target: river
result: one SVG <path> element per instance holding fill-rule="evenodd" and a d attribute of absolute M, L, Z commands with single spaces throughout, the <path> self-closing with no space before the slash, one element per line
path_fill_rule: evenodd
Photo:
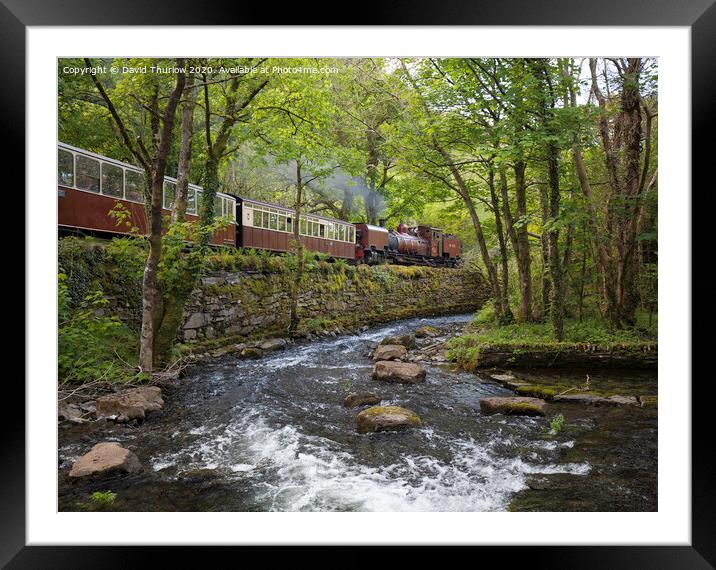
<path fill-rule="evenodd" d="M 371 379 L 372 362 L 367 355 L 369 344 L 389 335 L 413 331 L 420 326 L 455 327 L 469 321 L 470 315 L 401 321 L 353 335 L 296 344 L 257 360 L 240 360 L 230 355 L 191 367 L 165 396 L 165 409 L 139 426 L 96 423 L 92 426 L 61 427 L 59 439 L 59 510 L 78 510 L 94 490 L 112 490 L 118 495 L 112 509 L 128 511 L 503 511 L 519 496 L 512 508 L 534 510 L 656 510 L 656 410 L 597 408 L 575 404 L 549 405 L 547 419 L 481 414 L 479 398 L 512 392 L 477 375 L 456 371 L 449 365 L 427 365 L 427 382 L 413 385 L 379 383 Z M 142 473 L 101 482 L 72 482 L 65 476 L 73 460 L 99 441 L 117 441 L 135 451 L 145 468 Z M 422 418 L 422 429 L 361 435 L 354 429 L 358 409 L 348 410 L 341 405 L 348 392 L 373 391 L 384 398 L 384 402 L 412 409 Z M 549 417 L 564 412 L 566 428 L 556 435 L 549 434 Z"/>

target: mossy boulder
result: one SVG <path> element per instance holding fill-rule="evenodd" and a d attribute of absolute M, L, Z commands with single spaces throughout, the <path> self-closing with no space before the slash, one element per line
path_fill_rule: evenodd
<path fill-rule="evenodd" d="M 415 335 L 416 338 L 434 338 L 440 336 L 441 332 L 437 328 L 427 325 L 416 330 Z"/>
<path fill-rule="evenodd" d="M 608 404 L 607 399 L 601 396 L 593 394 L 577 393 L 569 393 L 553 397 L 554 402 L 571 403 L 578 403 L 590 405 L 599 405 Z"/>
<path fill-rule="evenodd" d="M 642 407 L 658 407 L 658 396 L 639 396 L 639 402 Z"/>
<path fill-rule="evenodd" d="M 260 348 L 252 347 L 245 347 L 240 353 L 240 357 L 244 359 L 255 359 L 262 358 L 264 354 Z"/>
<path fill-rule="evenodd" d="M 375 348 L 373 355 L 373 361 L 381 361 L 400 360 L 407 355 L 407 350 L 404 345 L 382 344 Z"/>
<path fill-rule="evenodd" d="M 516 384 L 512 383 L 510 384 L 505 384 L 514 389 L 517 394 L 524 396 L 529 396 L 549 400 L 555 398 L 563 389 L 558 390 L 556 387 L 536 384 L 526 384 L 528 383 Z"/>
<path fill-rule="evenodd" d="M 372 377 L 376 380 L 399 383 L 413 383 L 424 382 L 426 377 L 426 370 L 421 366 L 417 364 L 397 361 L 378 361 L 374 366 Z"/>
<path fill-rule="evenodd" d="M 344 400 L 343 405 L 348 408 L 353 408 L 366 405 L 375 405 L 380 403 L 381 397 L 371 392 L 361 392 L 359 393 L 350 393 Z"/>
<path fill-rule="evenodd" d="M 402 345 L 407 349 L 416 348 L 415 336 L 411 334 L 404 334 L 402 335 L 398 335 L 385 337 L 380 343 L 382 345 Z"/>
<path fill-rule="evenodd" d="M 287 345 L 287 340 L 280 338 L 276 338 L 272 339 L 269 339 L 265 341 L 260 345 L 260 349 L 264 351 L 270 351 L 281 350 L 285 349 Z"/>
<path fill-rule="evenodd" d="M 529 397 L 488 397 L 480 400 L 480 407 L 483 413 L 488 414 L 494 414 L 498 413 L 508 415 L 545 416 L 545 402 L 541 399 Z"/>
<path fill-rule="evenodd" d="M 375 432 L 400 430 L 412 427 L 422 427 L 422 422 L 418 415 L 413 411 L 397 406 L 373 406 L 359 413 L 356 419 L 357 423 L 357 429 L 359 433 L 370 433 Z"/>

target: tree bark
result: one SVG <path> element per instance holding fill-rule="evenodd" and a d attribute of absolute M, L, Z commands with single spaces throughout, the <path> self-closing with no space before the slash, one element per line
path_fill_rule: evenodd
<path fill-rule="evenodd" d="M 298 308 L 298 300 L 300 292 L 301 281 L 305 270 L 305 264 L 303 243 L 300 238 L 300 220 L 302 208 L 303 194 L 303 188 L 302 171 L 300 162 L 296 160 L 296 187 L 295 218 L 293 222 L 293 230 L 294 250 L 297 257 L 297 269 L 295 273 L 291 287 L 290 305 L 290 309 L 288 330 L 289 334 L 295 333 L 299 325 Z"/>
<path fill-rule="evenodd" d="M 156 123 L 155 137 L 158 141 L 156 154 L 151 165 L 151 189 L 149 251 L 143 275 L 142 292 L 142 326 L 140 338 L 139 366 L 143 372 L 152 372 L 154 365 L 154 344 L 155 326 L 160 305 L 160 297 L 158 285 L 158 271 L 162 249 L 162 207 L 164 178 L 178 104 L 185 86 L 185 72 L 177 73 L 176 85 L 169 97 L 161 122 Z M 177 67 L 184 69 L 184 59 L 177 59 Z"/>
<path fill-rule="evenodd" d="M 500 207 L 499 200 L 495 188 L 495 175 L 494 168 L 490 165 L 488 176 L 488 184 L 490 192 L 492 208 L 494 212 L 497 236 L 500 250 L 502 273 L 502 288 L 503 294 L 507 299 L 509 287 L 509 274 L 508 253 L 502 225 L 502 217 L 500 214 Z"/>
<path fill-rule="evenodd" d="M 154 353 L 153 358 L 155 367 L 166 364 L 169 360 L 171 349 L 184 316 L 184 306 L 195 285 L 201 269 L 201 259 L 194 255 L 182 253 L 182 257 L 172 270 L 180 273 L 180 277 L 174 280 L 175 284 L 168 293 L 165 284 L 161 291 L 161 307 L 158 311 L 161 315 L 156 326 L 156 332 L 154 336 Z M 184 92 L 186 98 L 182 107 L 181 128 L 181 139 L 179 153 L 176 194 L 172 209 L 172 223 L 184 223 L 186 216 L 190 165 L 191 165 L 193 126 L 193 117 L 195 106 L 195 94 L 193 90 L 194 77 L 190 75 L 187 79 Z M 195 195 L 195 203 L 199 197 Z"/>
<path fill-rule="evenodd" d="M 564 340 L 564 297 L 565 287 L 559 249 L 559 230 L 551 226 L 548 235 L 550 276 L 552 283 L 550 305 L 550 319 L 555 340 L 560 341 Z M 554 223 L 560 215 L 560 204 L 559 167 L 559 149 L 553 144 L 548 144 L 549 183 L 549 209 L 551 222 Z"/>
<path fill-rule="evenodd" d="M 186 213 L 188 195 L 189 173 L 191 163 L 193 128 L 193 121 L 196 95 L 194 88 L 194 75 L 189 75 L 186 80 L 185 93 L 187 98 L 182 107 L 181 130 L 181 137 L 177 176 L 176 194 L 172 210 L 172 222 L 184 222 Z M 198 197 L 195 196 L 195 204 Z"/>
<path fill-rule="evenodd" d="M 549 242 L 548 232 L 543 231 L 540 238 L 541 244 L 542 272 L 542 305 L 543 317 L 546 319 L 550 313 L 551 294 L 552 282 L 550 276 L 550 265 Z M 543 185 L 540 189 L 540 201 L 542 217 L 542 226 L 546 227 L 549 221 L 550 214 L 548 192 L 547 186 Z"/>

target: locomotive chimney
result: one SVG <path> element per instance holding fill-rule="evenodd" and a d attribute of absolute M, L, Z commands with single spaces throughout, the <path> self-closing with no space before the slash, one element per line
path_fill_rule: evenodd
<path fill-rule="evenodd" d="M 380 218 L 378 221 L 380 227 L 385 227 L 386 225 L 386 219 L 384 218 Z"/>

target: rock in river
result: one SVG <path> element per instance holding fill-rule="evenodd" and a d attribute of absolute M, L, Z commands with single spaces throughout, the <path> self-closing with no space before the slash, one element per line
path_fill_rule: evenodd
<path fill-rule="evenodd" d="M 415 334 L 416 338 L 434 338 L 440 336 L 441 332 L 434 327 L 427 325 L 416 330 Z"/>
<path fill-rule="evenodd" d="M 66 402 L 60 401 L 58 404 L 58 419 L 77 424 L 87 423 L 89 421 L 82 417 L 83 415 L 83 410 L 78 406 L 74 404 L 67 404 Z"/>
<path fill-rule="evenodd" d="M 544 411 L 545 401 L 540 399 L 529 397 L 489 397 L 480 399 L 480 406 L 482 411 L 487 414 L 492 414 L 499 413 L 511 415 L 544 416 Z"/>
<path fill-rule="evenodd" d="M 375 349 L 372 360 L 377 361 L 381 360 L 385 361 L 394 360 L 399 360 L 407 355 L 407 350 L 404 345 L 382 344 Z"/>
<path fill-rule="evenodd" d="M 360 433 L 367 433 L 391 430 L 398 430 L 410 427 L 420 427 L 422 423 L 418 415 L 413 411 L 397 406 L 373 406 L 359 413 L 356 419 L 357 423 L 357 428 Z"/>
<path fill-rule="evenodd" d="M 260 349 L 264 351 L 268 351 L 281 350 L 285 349 L 287 345 L 287 340 L 280 338 L 276 338 L 272 339 L 269 339 L 265 341 L 260 345 Z"/>
<path fill-rule="evenodd" d="M 351 393 L 344 399 L 343 405 L 348 408 L 353 408 L 365 405 L 375 405 L 380 403 L 381 399 L 378 395 L 370 392 L 363 392 L 359 393 Z"/>
<path fill-rule="evenodd" d="M 116 421 L 122 423 L 136 419 L 143 420 L 149 412 L 161 410 L 164 403 L 161 396 L 161 388 L 152 386 L 146 386 L 100 397 L 96 402 L 96 416 L 101 417 L 114 417 Z"/>
<path fill-rule="evenodd" d="M 425 381 L 426 375 L 426 370 L 421 366 L 417 364 L 397 361 L 378 361 L 374 366 L 372 379 L 389 382 L 406 383 L 415 383 Z"/>
<path fill-rule="evenodd" d="M 263 352 L 260 348 L 250 347 L 245 347 L 240 353 L 240 358 L 247 359 L 257 359 L 263 357 Z"/>
<path fill-rule="evenodd" d="M 410 334 L 404 334 L 402 335 L 390 336 L 383 338 L 380 344 L 383 345 L 402 345 L 408 349 L 416 347 L 415 336 Z"/>
<path fill-rule="evenodd" d="M 86 454 L 77 459 L 74 463 L 69 473 L 69 477 L 76 478 L 86 477 L 96 475 L 112 474 L 117 472 L 132 473 L 141 470 L 142 466 L 137 457 L 132 451 L 124 448 L 119 444 L 114 442 L 105 442 L 97 444 Z"/>

